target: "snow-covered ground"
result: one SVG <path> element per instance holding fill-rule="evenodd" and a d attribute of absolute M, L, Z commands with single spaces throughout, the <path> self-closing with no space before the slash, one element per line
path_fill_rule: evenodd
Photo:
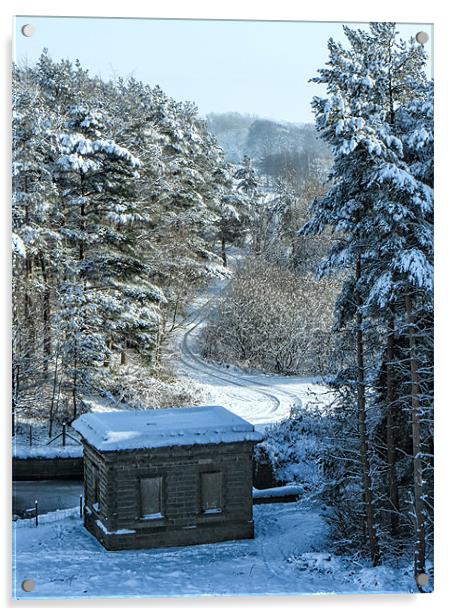
<path fill-rule="evenodd" d="M 254 506 L 255 539 L 179 548 L 116 552 L 108 552 L 83 527 L 77 508 L 63 512 L 54 512 L 41 517 L 39 526 L 35 528 L 33 520 L 20 520 L 14 523 L 15 552 L 13 593 L 17 598 L 155 596 L 289 594 L 383 592 L 415 592 L 410 563 L 398 563 L 396 570 L 386 566 L 370 567 L 368 563 L 334 555 L 328 543 L 327 527 L 322 506 L 306 494 L 299 502 Z M 168 352 L 179 375 L 184 374 L 207 392 L 207 403 L 224 406 L 259 427 L 287 417 L 293 404 L 325 406 L 329 401 L 327 391 L 318 378 L 290 377 L 247 373 L 234 367 L 219 366 L 205 361 L 199 351 L 198 337 L 210 305 L 227 283 L 227 279 L 211 285 L 197 300 L 188 318 L 177 328 Z M 36 581 L 36 588 L 31 594 L 21 590 L 21 583 L 25 578 Z"/>
<path fill-rule="evenodd" d="M 16 426 L 16 433 L 12 440 L 13 449 L 14 455 L 19 455 L 24 458 L 26 450 L 37 449 L 38 447 L 42 456 L 47 456 L 49 452 L 53 451 L 57 449 L 65 450 L 75 446 L 79 443 L 79 435 L 70 425 L 66 425 L 66 447 L 62 446 L 62 426 L 58 423 L 55 424 L 52 437 L 48 436 L 48 427 L 47 422 L 43 423 L 38 417 L 31 417 L 27 419 L 27 423 L 18 422 Z M 30 453 L 30 457 L 35 457 L 34 455 L 37 451 Z M 45 447 L 48 453 L 43 454 Z"/>
<path fill-rule="evenodd" d="M 330 554 L 326 547 L 326 525 L 318 508 L 299 502 L 282 504 L 254 506 L 255 539 L 188 547 L 118 552 L 108 552 L 83 528 L 77 508 L 64 512 L 57 512 L 43 516 L 38 527 L 33 526 L 33 520 L 22 520 L 14 523 L 16 551 L 13 580 L 16 598 L 89 597 L 216 595 L 292 594 L 380 592 L 415 592 L 408 567 L 395 571 L 385 566 L 373 568 Z M 36 583 L 35 591 L 28 593 L 20 589 L 23 579 L 33 579 Z"/>
<path fill-rule="evenodd" d="M 76 445 L 62 446 L 45 445 L 41 446 L 31 447 L 24 445 L 13 445 L 13 453 L 14 457 L 19 459 L 42 458 L 48 459 L 57 458 L 81 458 L 83 454 L 83 449 L 81 445 L 77 446 Z"/>

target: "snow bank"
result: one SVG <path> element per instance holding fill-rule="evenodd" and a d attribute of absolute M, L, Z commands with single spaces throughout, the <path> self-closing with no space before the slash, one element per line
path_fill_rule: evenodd
<path fill-rule="evenodd" d="M 265 439 L 255 450 L 256 459 L 263 463 L 270 462 L 275 478 L 282 483 L 303 484 L 305 490 L 317 490 L 326 483 L 323 473 L 322 459 L 326 456 L 326 452 L 330 445 L 328 434 L 331 424 L 332 418 L 316 408 L 306 409 L 299 407 L 293 409 L 290 417 L 268 427 L 265 431 Z"/>
<path fill-rule="evenodd" d="M 72 458 L 83 458 L 83 448 L 80 446 L 67 446 L 63 447 L 41 446 L 32 447 L 22 446 L 15 446 L 13 449 L 13 457 L 20 459 L 34 459 L 38 458 L 43 459 Z"/>
<path fill-rule="evenodd" d="M 59 521 L 71 518 L 80 518 L 80 510 L 78 506 L 67 509 L 61 509 L 43 514 L 38 513 L 38 525 L 47 524 L 52 524 Z M 28 518 L 19 518 L 13 521 L 13 530 L 24 528 L 35 527 L 35 518 L 32 516 Z"/>
<path fill-rule="evenodd" d="M 281 486 L 270 488 L 263 489 L 259 489 L 253 488 L 253 498 L 257 499 L 278 498 L 292 496 L 298 496 L 302 494 L 306 491 L 304 487 L 300 485 L 287 485 L 285 486 Z"/>

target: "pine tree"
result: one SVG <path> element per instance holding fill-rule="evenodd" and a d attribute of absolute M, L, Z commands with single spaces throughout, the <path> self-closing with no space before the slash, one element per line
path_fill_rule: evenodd
<path fill-rule="evenodd" d="M 366 123 L 373 118 L 362 117 L 371 82 L 367 73 L 361 74 L 362 68 L 357 60 L 355 50 L 349 52 L 331 40 L 328 45 L 330 53 L 329 68 L 320 70 L 321 77 L 314 79 L 319 83 L 327 84 L 328 99 L 314 99 L 313 106 L 316 117 L 317 126 L 323 137 L 333 147 L 334 165 L 331 177 L 332 186 L 325 196 L 314 203 L 311 219 L 304 228 L 305 233 L 320 233 L 328 226 L 341 235 L 323 265 L 323 272 L 332 271 L 339 268 L 345 269 L 349 274 L 337 303 L 338 327 L 343 327 L 354 320 L 356 371 L 355 379 L 357 416 L 359 430 L 361 469 L 361 478 L 368 544 L 374 566 L 380 563 L 381 556 L 376 527 L 373 492 L 370 465 L 366 402 L 366 381 L 364 347 L 364 328 L 362 276 L 363 254 L 366 248 L 363 226 L 363 214 L 369 206 L 369 195 L 362 189 L 366 185 L 369 161 L 372 151 L 372 141 L 366 143 L 371 128 Z"/>
<path fill-rule="evenodd" d="M 215 174 L 217 185 L 220 189 L 219 210 L 220 221 L 219 222 L 219 233 L 221 245 L 221 254 L 224 266 L 227 267 L 227 257 L 226 248 L 227 244 L 232 244 L 237 243 L 246 236 L 249 231 L 250 223 L 249 209 L 250 205 L 248 195 L 238 188 L 240 184 L 241 180 L 237 180 L 236 174 L 240 171 L 233 166 L 224 164 L 218 168 Z"/>
<path fill-rule="evenodd" d="M 262 226 L 263 222 L 262 209 L 262 196 L 260 190 L 260 181 L 254 168 L 250 157 L 245 155 L 241 164 L 234 174 L 234 176 L 237 181 L 237 190 L 239 194 L 243 196 L 248 213 L 253 251 L 259 255 L 262 249 Z"/>
<path fill-rule="evenodd" d="M 385 411 L 387 419 L 387 436 L 389 499 L 393 508 L 392 533 L 398 533 L 398 491 L 396 470 L 393 416 L 396 400 L 395 376 L 396 334 L 407 336 L 413 347 L 412 289 L 417 286 L 428 294 L 431 280 L 429 222 L 432 202 L 430 189 L 414 176 L 404 152 L 404 133 L 397 124 L 397 118 L 415 99 L 422 99 L 425 53 L 413 40 L 407 43 L 398 40 L 394 24 L 372 24 L 369 32 L 344 28 L 351 48 L 329 41 L 330 58 L 327 66 L 314 81 L 326 84 L 328 99 L 315 98 L 313 103 L 318 129 L 333 149 L 334 159 L 330 191 L 314 203 L 312 219 L 305 228 L 306 233 L 319 233 L 329 226 L 339 236 L 322 269 L 323 273 L 342 269 L 349 274 L 338 301 L 338 323 L 341 328 L 353 322 L 356 340 L 356 394 L 360 440 L 362 482 L 370 553 L 375 565 L 381 560 L 376 528 L 375 492 L 370 463 L 370 441 L 366 407 L 370 398 L 365 386 L 372 385 L 373 373 L 365 370 L 366 351 L 369 357 L 375 356 L 375 343 L 370 344 L 370 326 L 378 336 L 386 332 L 386 360 Z M 416 527 L 423 527 L 422 514 L 419 504 L 419 464 L 413 454 Z M 419 419 L 419 391 L 415 384 L 411 397 L 414 450 L 418 449 L 416 432 Z M 425 542 L 418 530 L 415 564 L 415 576 L 424 568 Z M 411 383 L 418 381 L 419 365 L 411 359 Z"/>
<path fill-rule="evenodd" d="M 430 515 L 432 480 L 430 467 L 433 393 L 433 325 L 432 321 L 433 303 L 433 92 L 431 83 L 424 87 L 420 84 L 416 91 L 417 99 L 398 107 L 394 114 L 393 124 L 385 127 L 399 138 L 401 144 L 400 155 L 390 160 L 382 160 L 371 182 L 375 192 L 374 220 L 381 233 L 375 237 L 375 263 L 369 268 L 368 279 L 372 285 L 367 302 L 370 309 L 380 313 L 391 312 L 392 339 L 406 340 L 405 346 L 409 349 L 404 361 L 402 374 L 404 381 L 411 384 L 410 404 L 403 403 L 411 419 L 413 458 L 413 501 L 416 539 L 415 550 L 415 576 L 425 572 L 427 521 Z M 395 394 L 396 386 L 394 377 L 391 382 Z M 394 395 L 392 404 L 401 404 Z M 394 354 L 390 359 L 396 365 Z"/>
<path fill-rule="evenodd" d="M 52 282 L 58 267 L 61 244 L 57 203 L 57 193 L 52 178 L 51 163 L 55 148 L 54 115 L 48 111 L 40 90 L 34 83 L 29 71 L 18 72 L 15 68 L 14 77 L 16 85 L 13 95 L 13 190 L 12 221 L 15 255 L 13 262 L 13 406 L 18 405 L 21 392 L 34 396 L 36 385 L 47 378 L 52 350 Z"/>
<path fill-rule="evenodd" d="M 120 363 L 132 362 L 147 372 L 157 371 L 167 322 L 175 326 L 196 289 L 210 276 L 224 275 L 217 244 L 229 204 L 238 210 L 245 197 L 238 194 L 222 152 L 192 103 L 180 103 L 167 96 L 158 86 L 153 88 L 134 79 L 105 82 L 89 75 L 79 62 L 53 61 L 45 50 L 35 66 L 14 69 L 14 170 L 13 237 L 15 355 L 13 377 L 14 403 L 22 399 L 24 412 L 48 417 L 50 436 L 54 422 L 71 408 L 73 414 L 80 412 L 85 394 L 114 395 Z M 235 236 L 234 221 L 228 220 L 229 232 Z"/>
<path fill-rule="evenodd" d="M 104 126 L 102 114 L 82 104 L 69 109 L 66 129 L 60 136 L 62 154 L 55 164 L 57 181 L 64 200 L 65 221 L 63 232 L 72 248 L 71 260 L 66 263 L 65 279 L 59 287 L 60 319 L 65 325 L 62 361 L 67 371 L 65 388 L 70 389 L 74 416 L 76 415 L 79 390 L 92 387 L 97 371 L 108 362 L 112 350 L 121 352 L 123 358 L 129 346 L 138 346 L 144 354 L 152 352 L 159 320 L 156 304 L 164 300 L 160 291 L 148 281 L 148 272 L 133 233 L 144 221 L 139 205 L 135 198 L 134 185 L 141 163 L 131 152 L 103 136 Z"/>

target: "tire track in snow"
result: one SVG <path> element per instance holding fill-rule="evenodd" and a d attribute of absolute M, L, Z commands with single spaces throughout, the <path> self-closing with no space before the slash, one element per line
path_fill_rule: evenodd
<path fill-rule="evenodd" d="M 249 413 L 244 412 L 244 418 L 257 424 L 272 423 L 287 416 L 292 406 L 304 406 L 305 400 L 299 395 L 287 389 L 284 384 L 270 382 L 278 377 L 263 375 L 236 374 L 218 364 L 212 363 L 202 358 L 193 343 L 199 333 L 199 328 L 204 324 L 210 307 L 215 300 L 226 291 L 232 280 L 215 285 L 211 285 L 203 295 L 203 300 L 199 296 L 193 311 L 178 326 L 179 335 L 175 338 L 176 349 L 179 353 L 178 362 L 188 369 L 187 374 L 196 381 L 196 375 L 204 376 L 215 381 L 210 385 L 215 388 L 215 383 L 230 385 L 229 391 L 224 392 L 227 397 L 237 401 L 243 410 L 244 401 L 257 410 L 250 419 Z M 294 386 L 289 376 L 287 380 L 287 385 Z M 240 415 L 240 409 L 235 411 Z"/>
<path fill-rule="evenodd" d="M 194 369 L 216 379 L 233 385 L 242 389 L 252 389 L 255 394 L 258 394 L 271 402 L 271 412 L 275 412 L 279 407 L 281 403 L 280 399 L 276 396 L 268 392 L 261 386 L 258 388 L 251 388 L 248 383 L 240 377 L 230 375 L 227 371 L 220 368 L 203 360 L 190 349 L 188 342 L 189 337 L 193 332 L 202 322 L 202 319 L 193 325 L 182 337 L 181 350 L 181 356 L 180 361 L 190 369 Z M 250 402 L 255 402 L 255 397 L 249 397 Z"/>
<path fill-rule="evenodd" d="M 216 380 L 228 383 L 242 390 L 248 391 L 252 392 L 253 396 L 244 396 L 252 403 L 256 404 L 256 395 L 269 401 L 271 405 L 269 412 L 270 416 L 275 415 L 282 405 L 289 407 L 302 404 L 301 398 L 297 395 L 284 389 L 280 386 L 272 384 L 267 384 L 253 376 L 232 374 L 226 369 L 202 359 L 191 347 L 189 341 L 196 336 L 196 331 L 203 323 L 205 319 L 205 308 L 212 302 L 210 300 L 197 310 L 197 318 L 189 324 L 192 326 L 183 334 L 180 345 L 180 362 L 190 369 L 204 374 Z M 240 398 L 243 400 L 243 396 L 231 394 L 231 397 Z M 266 376 L 261 377 L 265 380 Z"/>

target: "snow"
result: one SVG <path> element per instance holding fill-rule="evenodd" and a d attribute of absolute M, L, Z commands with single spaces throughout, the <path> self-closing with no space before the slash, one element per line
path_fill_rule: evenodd
<path fill-rule="evenodd" d="M 339 154 L 347 155 L 353 152 L 356 148 L 358 144 L 358 141 L 354 138 L 353 138 L 349 140 L 344 140 L 342 144 L 337 150 Z"/>
<path fill-rule="evenodd" d="M 92 140 L 85 137 L 82 133 L 77 133 L 62 134 L 59 139 L 64 153 L 55 163 L 64 171 L 73 171 L 85 173 L 94 172 L 98 170 L 101 165 L 101 161 L 93 158 L 88 158 L 98 153 L 105 154 L 114 158 L 125 161 L 133 168 L 138 168 L 142 166 L 141 161 L 130 153 L 128 150 L 118 145 L 111 140 L 107 139 L 100 139 Z"/>
<path fill-rule="evenodd" d="M 195 301 L 189 315 L 184 321 L 179 323 L 168 350 L 172 355 L 172 362 L 177 373 L 184 375 L 193 383 L 206 392 L 207 403 L 225 406 L 244 419 L 259 427 L 274 423 L 288 417 L 293 406 L 309 407 L 329 404 L 331 395 L 320 376 L 283 376 L 254 372 L 246 372 L 236 367 L 208 362 L 203 358 L 200 351 L 199 338 L 211 304 L 229 282 L 229 277 L 214 280 Z M 243 257 L 241 252 L 232 249 L 228 256 L 229 267 L 234 268 Z"/>
<path fill-rule="evenodd" d="M 362 85 L 370 89 L 373 87 L 374 87 L 374 80 L 368 75 L 366 75 L 361 81 L 361 85 Z"/>
<path fill-rule="evenodd" d="M 305 491 L 305 487 L 300 485 L 283 485 L 285 486 L 272 487 L 274 488 L 259 489 L 253 488 L 253 498 L 259 499 L 260 498 L 270 498 L 274 497 L 276 498 L 290 496 L 297 496 L 302 495 Z"/>
<path fill-rule="evenodd" d="M 376 179 L 380 183 L 386 181 L 391 182 L 395 188 L 400 190 L 404 189 L 410 192 L 414 193 L 418 186 L 417 182 L 409 172 L 397 167 L 395 164 L 387 163 L 378 171 Z"/>
<path fill-rule="evenodd" d="M 205 406 L 200 407 L 145 410 L 111 411 L 92 413 L 87 413 L 79 417 L 72 425 L 88 443 L 100 451 L 112 451 L 175 446 L 228 443 L 245 441 L 258 442 L 263 438 L 251 424 L 221 406 Z"/>
<path fill-rule="evenodd" d="M 91 159 L 87 159 L 82 157 L 77 154 L 70 154 L 61 156 L 55 164 L 65 171 L 72 171 L 86 174 L 89 173 L 93 173 L 99 170 L 100 166 L 99 162 Z"/>
<path fill-rule="evenodd" d="M 62 447 L 52 446 L 42 446 L 32 447 L 15 445 L 13 449 L 13 453 L 14 457 L 19 459 L 42 458 L 48 459 L 63 458 L 83 458 L 83 448 L 80 446 L 66 446 Z"/>
<path fill-rule="evenodd" d="M 96 520 L 96 525 L 101 529 L 104 534 L 111 535 L 124 535 L 135 534 L 136 532 L 135 530 L 127 529 L 118 529 L 114 531 L 109 531 L 100 520 Z"/>
<path fill-rule="evenodd" d="M 400 569 L 383 566 L 372 568 L 369 563 L 331 554 L 326 542 L 327 536 L 326 512 L 309 504 L 300 501 L 286 504 L 259 505 L 254 507 L 255 539 L 186 547 L 107 552 L 83 526 L 76 507 L 62 517 L 61 512 L 47 515 L 47 522 L 35 527 L 32 519 L 13 523 L 15 551 L 13 582 L 13 594 L 18 599 L 49 598 L 200 596 L 205 595 L 322 594 L 374 592 L 416 592 L 410 569 L 410 563 L 402 563 Z M 25 578 L 36 581 L 36 589 L 31 593 L 25 593 L 20 586 Z"/>
<path fill-rule="evenodd" d="M 39 526 L 44 525 L 53 524 L 69 518 L 80 518 L 79 511 L 79 506 L 66 509 L 57 510 L 43 514 L 39 514 Z M 19 529 L 35 527 L 35 518 L 30 518 L 22 519 L 16 519 L 13 524 L 13 532 L 16 533 Z"/>
<path fill-rule="evenodd" d="M 164 517 L 162 513 L 154 513 L 152 514 L 147 514 L 142 516 L 142 519 L 150 520 L 157 519 L 164 519 Z M 133 532 L 135 532 L 134 530 Z"/>
<path fill-rule="evenodd" d="M 408 280 L 414 287 L 423 289 L 429 292 L 433 292 L 433 281 L 434 277 L 432 264 L 427 258 L 425 254 L 416 248 L 412 248 L 401 252 L 395 260 L 395 269 L 408 275 Z"/>
<path fill-rule="evenodd" d="M 27 257 L 26 256 L 26 249 L 25 244 L 21 237 L 17 234 L 13 232 L 12 235 L 12 251 L 16 254 L 23 258 Z"/>

